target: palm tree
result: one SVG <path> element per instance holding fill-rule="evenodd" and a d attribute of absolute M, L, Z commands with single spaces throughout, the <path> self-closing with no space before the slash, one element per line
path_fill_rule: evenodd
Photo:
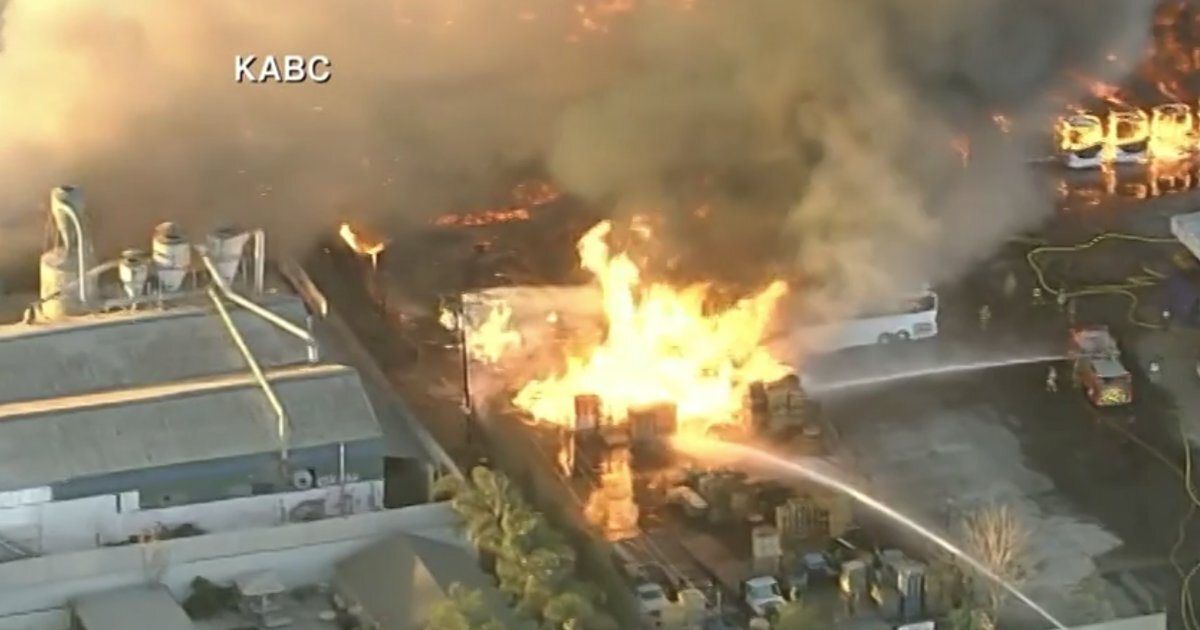
<path fill-rule="evenodd" d="M 466 534 L 471 543 L 481 552 L 481 560 L 487 570 L 491 570 L 494 560 L 503 550 L 505 539 L 502 523 L 507 513 L 523 502 L 506 477 L 484 467 L 477 467 L 471 471 L 470 480 L 450 475 L 439 480 L 435 493 L 449 496 L 453 508 L 464 519 Z"/>
<path fill-rule="evenodd" d="M 980 608 L 960 607 L 952 611 L 947 619 L 952 630 L 994 630 L 995 626 L 994 622 L 989 614 Z"/>
<path fill-rule="evenodd" d="M 581 586 L 567 589 L 548 599 L 542 612 L 543 621 L 552 628 L 559 629 L 575 628 L 589 630 L 615 630 L 619 627 L 614 619 L 599 609 L 585 587 Z"/>
<path fill-rule="evenodd" d="M 497 579 L 500 590 L 511 598 L 520 612 L 543 620 L 552 628 L 575 628 L 581 630 L 616 630 L 617 624 L 600 609 L 604 594 L 575 580 L 576 554 L 560 534 L 516 490 L 506 476 L 486 468 L 476 467 L 468 479 L 449 477 L 439 480 L 438 494 L 450 497 L 452 507 L 465 519 L 467 537 L 479 551 L 485 566 Z"/>
<path fill-rule="evenodd" d="M 467 588 L 459 583 L 454 583 L 450 587 L 447 597 L 434 605 L 426 622 L 426 630 L 506 630 L 504 625 L 490 615 L 481 592 Z"/>
<path fill-rule="evenodd" d="M 816 611 L 801 600 L 786 603 L 779 611 L 773 627 L 777 630 L 813 630 L 829 625 L 822 623 Z"/>

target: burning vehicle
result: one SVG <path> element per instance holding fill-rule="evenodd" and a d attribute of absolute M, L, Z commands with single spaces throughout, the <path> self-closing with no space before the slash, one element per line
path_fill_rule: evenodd
<path fill-rule="evenodd" d="M 1158 107 L 1153 117 L 1144 111 L 1137 109 L 1113 111 L 1104 119 L 1092 114 L 1081 113 L 1061 119 L 1057 126 L 1058 143 L 1064 164 L 1070 169 L 1094 169 L 1110 164 L 1143 164 L 1152 159 L 1178 159 L 1191 154 L 1195 147 L 1188 144 L 1181 146 L 1174 139 L 1176 133 L 1193 134 L 1191 109 L 1181 103 Z M 1181 117 L 1188 125 L 1181 131 L 1177 125 Z"/>

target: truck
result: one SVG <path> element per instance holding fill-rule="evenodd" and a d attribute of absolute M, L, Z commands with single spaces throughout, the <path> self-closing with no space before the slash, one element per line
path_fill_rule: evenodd
<path fill-rule="evenodd" d="M 1068 357 L 1073 363 L 1072 368 L 1074 381 L 1085 393 L 1089 401 L 1098 407 L 1114 407 L 1129 404 L 1133 401 L 1132 376 L 1122 362 L 1119 347 L 1107 326 L 1095 325 L 1072 328 L 1069 332 Z"/>
<path fill-rule="evenodd" d="M 707 571 L 693 559 L 689 552 L 680 545 L 677 532 L 665 529 L 643 531 L 637 536 L 617 541 L 613 546 L 619 564 L 636 587 L 648 581 L 660 584 L 669 600 L 682 600 L 687 591 L 697 591 L 703 594 L 708 608 L 714 613 L 720 603 L 716 585 Z"/>
<path fill-rule="evenodd" d="M 755 617 L 766 618 L 772 618 L 787 603 L 777 578 L 770 576 L 756 576 L 743 581 L 741 585 L 742 601 L 749 610 Z"/>

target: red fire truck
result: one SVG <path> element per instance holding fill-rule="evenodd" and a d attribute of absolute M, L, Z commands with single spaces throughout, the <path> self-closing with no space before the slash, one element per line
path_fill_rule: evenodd
<path fill-rule="evenodd" d="M 1068 356 L 1073 362 L 1074 378 L 1094 405 L 1102 407 L 1113 407 L 1127 404 L 1133 401 L 1132 376 L 1121 361 L 1120 351 L 1107 326 L 1098 325 L 1073 328 L 1069 333 Z"/>

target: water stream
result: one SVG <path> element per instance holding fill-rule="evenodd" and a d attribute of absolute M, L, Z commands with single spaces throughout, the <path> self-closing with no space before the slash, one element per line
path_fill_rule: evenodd
<path fill-rule="evenodd" d="M 826 382 L 806 382 L 806 390 L 812 394 L 835 393 L 843 390 L 883 386 L 896 382 L 914 378 L 942 376 L 994 368 L 1057 361 L 1064 359 L 1064 355 L 1039 355 L 1027 357 L 1014 357 L 935 366 L 924 368 L 907 369 L 883 374 L 846 379 L 839 379 Z"/>
<path fill-rule="evenodd" d="M 679 435 L 674 440 L 674 446 L 681 451 L 699 457 L 730 456 L 775 468 L 794 476 L 799 476 L 830 489 L 843 493 L 867 507 L 926 539 L 965 563 L 980 574 L 992 581 L 1058 629 L 1066 630 L 1066 626 L 1026 595 L 1011 582 L 939 534 L 886 504 L 849 484 L 802 462 L 790 460 L 756 448 L 705 437 Z"/>

